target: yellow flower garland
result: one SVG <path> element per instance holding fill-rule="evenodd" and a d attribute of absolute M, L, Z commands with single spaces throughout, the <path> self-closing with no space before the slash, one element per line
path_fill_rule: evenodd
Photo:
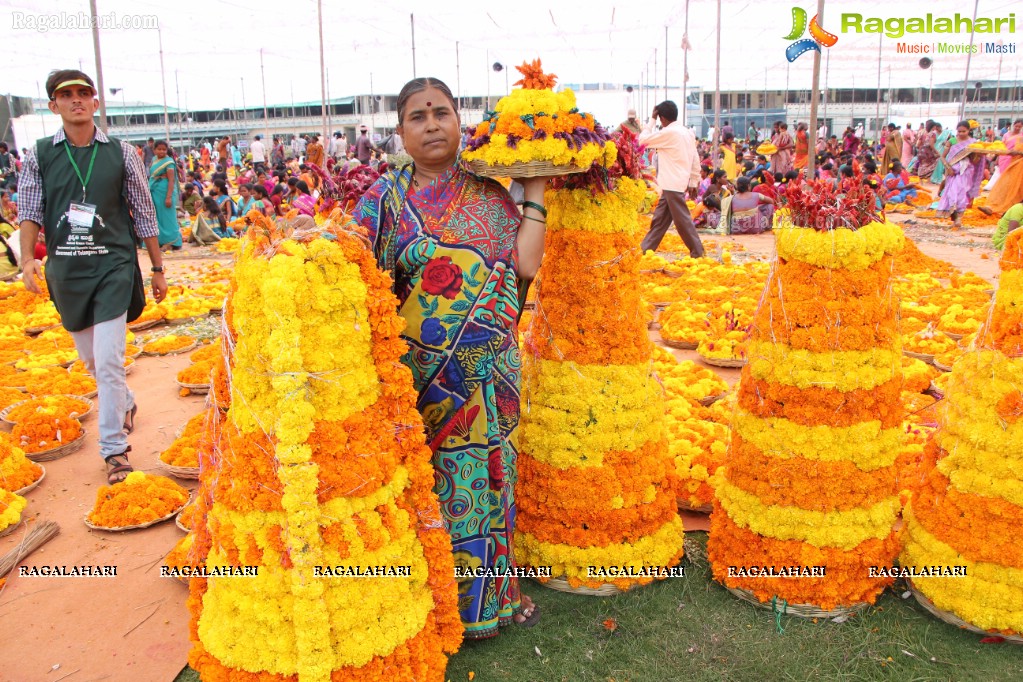
<path fill-rule="evenodd" d="M 901 228 L 891 223 L 881 223 L 873 222 L 857 230 L 841 229 L 820 231 L 796 226 L 780 226 L 775 229 L 777 255 L 780 259 L 797 260 L 820 267 L 856 271 L 866 269 L 884 257 L 898 252 L 902 247 L 904 238 Z"/>

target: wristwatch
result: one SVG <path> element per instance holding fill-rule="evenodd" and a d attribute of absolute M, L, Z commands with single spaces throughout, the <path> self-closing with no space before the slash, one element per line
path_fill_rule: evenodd
<path fill-rule="evenodd" d="M 154 273 L 163 273 L 165 269 L 164 266 L 160 265 L 161 266 L 152 266 L 150 270 Z"/>

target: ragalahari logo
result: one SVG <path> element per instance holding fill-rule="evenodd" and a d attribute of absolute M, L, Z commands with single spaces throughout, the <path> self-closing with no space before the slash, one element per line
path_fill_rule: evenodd
<path fill-rule="evenodd" d="M 812 50 L 821 51 L 821 46 L 830 47 L 837 43 L 838 37 L 819 26 L 817 14 L 809 21 L 809 32 L 812 38 L 805 38 L 798 40 L 807 31 L 807 12 L 799 7 L 792 7 L 793 22 L 792 30 L 784 39 L 789 40 L 796 40 L 786 50 L 786 57 L 789 62 L 793 62 L 801 55 Z"/>

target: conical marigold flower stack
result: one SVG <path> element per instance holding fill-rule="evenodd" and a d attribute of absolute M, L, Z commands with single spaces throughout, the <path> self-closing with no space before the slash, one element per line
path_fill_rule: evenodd
<path fill-rule="evenodd" d="M 663 390 L 652 375 L 652 347 L 647 332 L 639 291 L 638 208 L 646 192 L 643 182 L 629 177 L 619 177 L 611 190 L 596 193 L 590 186 L 548 192 L 548 231 L 544 265 L 536 287 L 537 307 L 523 353 L 523 387 L 516 551 L 520 564 L 552 568 L 552 576 L 567 578 L 572 587 L 612 584 L 624 590 L 653 579 L 615 576 L 619 568 L 667 567 L 677 564 L 683 553 L 683 527 L 677 512 L 672 463 L 667 450 Z"/>
<path fill-rule="evenodd" d="M 913 588 L 939 610 L 951 614 L 975 629 L 1023 637 L 1023 547 L 1018 538 L 1023 522 L 1023 231 L 1015 230 L 1008 237 L 1000 264 L 1002 270 L 991 316 L 979 336 L 977 350 L 966 354 L 956 362 L 939 417 L 939 427 L 927 445 L 939 459 L 922 488 L 915 492 L 905 511 L 906 541 L 901 557 L 902 566 L 922 573 L 938 568 L 937 575 L 913 577 Z"/>
<path fill-rule="evenodd" d="M 742 372 L 727 464 L 714 477 L 715 498 L 708 552 L 716 579 L 748 598 L 777 605 L 811 605 L 825 611 L 871 603 L 891 580 L 870 577 L 870 566 L 890 566 L 900 547 L 893 528 L 900 510 L 898 475 L 913 456 L 903 448 L 901 391 L 902 377 L 896 302 L 891 291 L 893 256 L 903 245 L 901 228 L 873 216 L 874 196 L 865 190 L 834 196 L 827 187 L 794 188 L 789 198 L 792 214 L 775 225 L 777 259 L 755 318 L 749 346 L 749 361 Z"/>
<path fill-rule="evenodd" d="M 398 362 L 404 348 L 390 283 L 359 238 L 342 231 L 310 230 L 293 238 L 267 227 L 250 228 L 235 269 L 236 289 L 231 301 L 231 322 L 236 332 L 230 381 L 231 403 L 214 457 L 215 473 L 202 475 L 207 521 L 199 527 L 195 543 L 208 571 L 219 566 L 257 567 L 258 576 L 193 578 L 190 599 L 193 647 L 190 662 L 204 680 L 282 680 L 306 682 L 353 680 L 443 680 L 447 654 L 457 650 L 462 635 L 450 543 L 432 490 L 433 473 L 409 370 Z"/>

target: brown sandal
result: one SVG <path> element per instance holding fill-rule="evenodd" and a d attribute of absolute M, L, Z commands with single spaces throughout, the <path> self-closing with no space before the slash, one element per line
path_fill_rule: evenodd
<path fill-rule="evenodd" d="M 133 432 L 135 427 L 134 422 L 138 409 L 137 405 L 134 405 L 130 410 L 126 412 L 123 427 L 124 432 L 130 436 Z"/>
<path fill-rule="evenodd" d="M 107 469 L 108 484 L 112 485 L 124 481 L 129 473 L 135 471 L 127 459 L 127 453 L 131 451 L 131 446 L 128 446 L 126 450 L 122 453 L 111 455 L 105 458 Z"/>

